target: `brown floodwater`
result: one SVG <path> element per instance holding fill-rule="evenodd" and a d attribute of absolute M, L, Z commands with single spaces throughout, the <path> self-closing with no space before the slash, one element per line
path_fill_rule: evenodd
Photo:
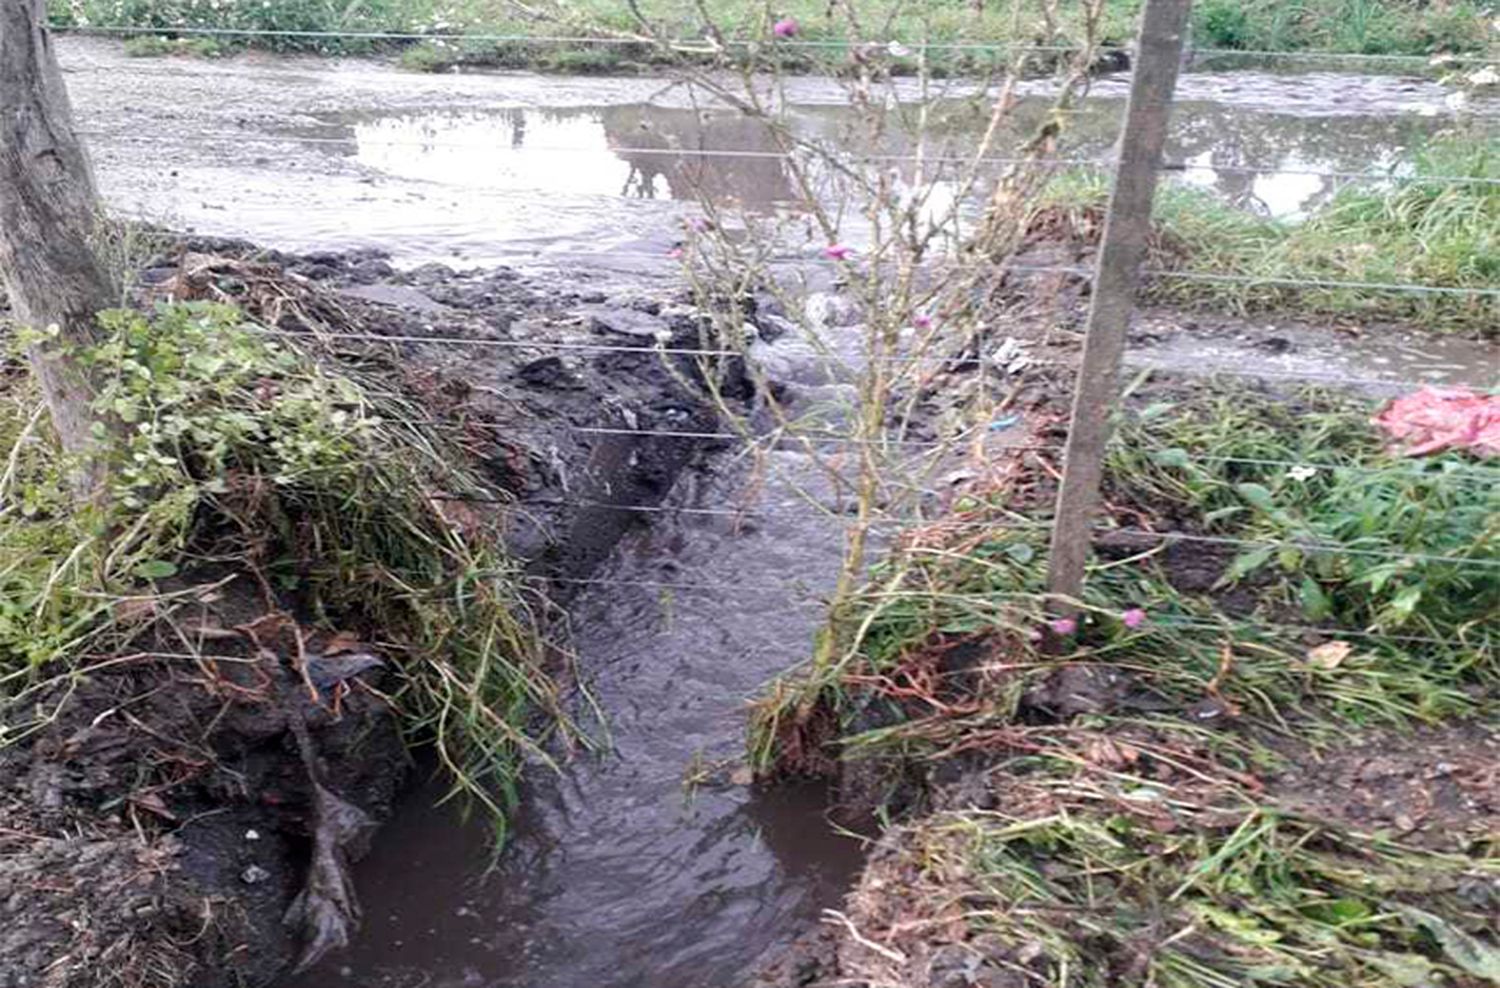
<path fill-rule="evenodd" d="M 819 909 L 836 905 L 859 861 L 860 843 L 835 831 L 821 787 L 757 789 L 729 781 L 742 754 L 745 699 L 806 652 L 819 614 L 810 595 L 827 586 L 838 565 L 838 528 L 774 479 L 739 523 L 714 515 L 668 513 L 628 536 L 570 608 L 573 649 L 594 701 L 608 715 L 608 749 L 570 761 L 561 776 L 534 771 L 508 849 L 490 871 L 486 826 L 461 823 L 451 809 L 432 807 L 432 789 L 413 795 L 356 872 L 367 918 L 354 947 L 288 987 L 327 986 L 335 973 L 358 986 L 729 986 L 749 972 L 766 952 L 817 920 Z M 669 504 L 687 508 L 718 508 L 741 497 L 745 478 L 738 465 L 725 462 L 681 485 Z M 787 454 L 786 476 L 815 481 L 795 454 Z"/>
<path fill-rule="evenodd" d="M 764 128 L 667 79 L 573 78 L 513 73 L 432 76 L 404 73 L 376 63 L 256 56 L 222 60 L 127 60 L 109 43 L 67 37 L 61 47 L 68 83 L 106 195 L 117 209 L 161 222 L 293 250 L 380 247 L 403 263 L 582 265 L 635 273 L 664 273 L 672 268 L 665 256 L 702 194 L 748 220 L 785 214 L 797 198 L 786 163 Z M 1384 172 L 1430 136 L 1457 123 L 1440 86 L 1428 80 L 1398 77 L 1237 71 L 1185 75 L 1174 111 L 1167 156 L 1181 167 L 1172 180 L 1211 189 L 1228 201 L 1271 215 L 1295 218 L 1328 198 L 1340 180 L 1309 172 Z M 784 95 L 786 118 L 796 134 L 840 154 L 906 155 L 913 141 L 900 124 L 875 145 L 860 139 L 843 89 L 827 79 L 791 79 Z M 1104 157 L 1113 141 L 1127 80 L 1106 76 L 1072 118 L 1062 154 L 1079 160 Z M 951 83 L 928 131 L 927 153 L 939 157 L 969 154 L 986 121 L 985 103 L 969 86 Z M 1048 82 L 1025 84 L 1021 106 L 994 149 L 1001 156 L 1042 119 Z M 849 192 L 828 169 L 813 168 L 817 192 L 833 205 Z M 1476 104 L 1471 126 L 1493 126 L 1500 100 Z M 853 208 L 843 238 L 856 244 L 863 235 Z M 937 168 L 939 203 L 957 166 Z M 895 167 L 909 179 L 910 166 L 890 160 L 865 167 Z M 910 83 L 901 83 L 893 98 L 913 98 Z"/>

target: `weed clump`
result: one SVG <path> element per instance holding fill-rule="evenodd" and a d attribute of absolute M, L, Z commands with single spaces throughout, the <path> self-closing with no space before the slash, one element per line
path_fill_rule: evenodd
<path fill-rule="evenodd" d="M 925 811 L 884 835 L 839 922 L 838 975 L 862 983 L 936 987 L 958 969 L 974 984 L 1238 986 L 1244 984 L 1379 988 L 1434 982 L 1477 988 L 1500 972 L 1493 932 L 1498 877 L 1488 816 L 1494 804 L 1492 698 L 1500 673 L 1500 513 L 1494 465 L 1453 449 L 1418 460 L 1384 449 L 1370 424 L 1371 406 L 1350 397 L 1310 391 L 1290 398 L 1241 389 L 1136 401 L 1124 418 L 1106 467 L 1105 512 L 1077 620 L 1053 620 L 1044 612 L 1046 525 L 1035 524 L 1057 468 L 1033 452 L 1019 469 L 963 491 L 945 517 L 906 533 L 828 635 L 839 642 L 841 661 L 803 669 L 763 696 L 752 723 L 751 758 L 759 771 L 835 774 L 848 798 L 873 799 L 885 813 Z M 1387 770 L 1371 754 L 1396 740 L 1419 751 Z M 1439 735 L 1425 749 L 1412 736 L 1417 730 Z M 1326 767 L 1341 752 L 1353 767 Z"/>
<path fill-rule="evenodd" d="M 413 72 L 435 73 L 448 71 L 458 64 L 459 56 L 455 51 L 435 43 L 421 43 L 404 49 L 399 57 L 399 63 L 402 68 Z"/>
<path fill-rule="evenodd" d="M 1121 494 L 1135 503 L 1200 519 L 1202 532 L 1227 534 L 1255 544 L 1236 551 L 1221 579 L 1227 584 L 1264 582 L 1264 605 L 1302 620 L 1386 635 L 1416 635 L 1440 639 L 1468 652 L 1492 648 L 1492 624 L 1500 610 L 1500 468 L 1458 452 L 1423 458 L 1404 457 L 1384 449 L 1358 406 L 1325 399 L 1291 405 L 1220 395 L 1196 402 L 1155 404 L 1128 419 L 1110 464 Z M 1347 546 L 1352 552 L 1321 551 L 1319 545 Z"/>
<path fill-rule="evenodd" d="M 66 484 L 69 467 L 43 432 L 35 397 L 17 374 L 6 391 L 7 468 L 0 480 L 0 601 L 0 688 L 13 706 L 41 682 L 80 671 L 129 649 L 141 637 L 141 617 L 166 613 L 163 601 L 185 585 L 227 575 L 258 588 L 260 610 L 376 645 L 396 677 L 392 701 L 412 740 L 430 744 L 456 789 L 486 805 L 501 825 L 524 757 L 539 750 L 531 737 L 539 717 L 558 712 L 533 611 L 541 602 L 523 589 L 515 565 L 502 550 L 494 525 L 463 506 L 464 496 L 496 500 L 416 408 L 370 373 L 316 356 L 313 338 L 267 333 L 230 306 L 198 302 L 164 305 L 149 315 L 125 309 L 100 314 L 101 342 L 76 355 L 99 380 L 100 444 L 112 470 L 105 506 L 78 511 Z"/>
<path fill-rule="evenodd" d="M 1315 49 L 1354 54 L 1389 55 L 1483 50 L 1486 40 L 1484 5 L 1463 2 L 1422 5 L 1397 0 L 1334 0 L 1319 4 L 1286 4 L 1268 0 L 1208 0 L 1194 8 L 1194 41 L 1204 47 L 1264 51 Z"/>
<path fill-rule="evenodd" d="M 1416 461 L 1382 449 L 1368 421 L 1370 408 L 1346 398 L 1312 392 L 1292 407 L 1238 390 L 1195 400 L 1155 402 L 1128 417 L 1110 456 L 1107 480 L 1112 516 L 1100 528 L 1080 626 L 1065 629 L 1063 659 L 1128 669 L 1132 692 L 1144 690 L 1169 709 L 1231 720 L 1241 715 L 1325 738 L 1336 724 L 1430 722 L 1477 711 L 1474 687 L 1492 688 L 1500 678 L 1495 637 L 1500 606 L 1500 508 L 1493 467 L 1454 451 Z M 828 764 L 816 752 L 899 759 L 944 745 L 963 724 L 1011 723 L 1027 705 L 1061 709 L 1046 697 L 1059 662 L 1043 652 L 1046 523 L 1017 524 L 1016 499 L 1039 502 L 1026 479 L 1003 489 L 976 490 L 958 501 L 951 516 L 909 533 L 888 559 L 874 567 L 845 624 L 824 632 L 839 637 L 842 659 L 811 678 L 791 678 L 762 700 L 751 750 L 761 771 Z M 1330 640 L 1344 643 L 1337 662 L 1311 648 Z M 1114 688 L 1093 699 L 1106 708 L 1124 695 Z M 1055 470 L 1037 461 L 1026 473 L 1032 479 Z"/>
<path fill-rule="evenodd" d="M 1011 766 L 1020 779 L 1007 784 L 1003 809 L 944 812 L 896 835 L 893 852 L 876 866 L 887 881 L 905 883 L 901 900 L 913 909 L 898 916 L 870 901 L 857 911 L 865 936 L 877 936 L 883 952 L 847 950 L 844 973 L 891 985 L 938 984 L 945 948 L 926 941 L 948 942 L 997 984 L 1032 983 L 1087 988 L 1121 984 L 1227 988 L 1249 984 L 1375 988 L 1434 983 L 1478 987 L 1492 982 L 1500 952 L 1486 939 L 1492 931 L 1494 860 L 1426 850 L 1257 803 L 1232 789 L 1127 776 L 1111 779 L 1064 763 L 1067 754 L 1086 764 L 1087 752 L 1058 748 L 1051 766 Z"/>
<path fill-rule="evenodd" d="M 212 38 L 185 38 L 173 39 L 158 35 L 139 35 L 125 40 L 124 51 L 128 57 L 139 58 L 150 58 L 177 55 L 187 55 L 204 58 L 215 58 L 224 55 L 227 49 L 219 42 Z"/>

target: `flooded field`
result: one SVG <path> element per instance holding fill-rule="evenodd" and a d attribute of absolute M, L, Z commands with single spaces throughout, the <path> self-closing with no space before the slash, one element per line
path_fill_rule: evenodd
<path fill-rule="evenodd" d="M 586 264 L 628 271 L 661 272 L 682 218 L 701 194 L 751 214 L 774 213 L 796 197 L 777 145 L 765 129 L 662 79 L 562 78 L 517 74 L 425 77 L 359 64 L 266 59 L 131 61 L 107 45 L 70 41 L 63 49 L 69 84 L 107 196 L 127 212 L 214 234 L 234 235 L 290 250 L 381 247 L 405 265 L 434 260 L 463 264 Z M 1271 215 L 1294 217 L 1326 200 L 1338 180 L 1309 172 L 1378 172 L 1452 121 L 1441 86 L 1425 80 L 1345 75 L 1292 76 L 1237 72 L 1189 74 L 1181 85 L 1167 152 L 1179 181 L 1214 189 L 1228 201 Z M 855 139 L 843 89 L 825 80 L 795 79 L 785 93 L 796 135 L 847 154 L 899 157 L 911 150 L 910 138 L 896 133 L 872 148 Z M 1108 154 L 1123 101 L 1123 78 L 1098 79 L 1062 151 L 1071 159 L 1094 162 Z M 982 102 L 954 84 L 928 134 L 929 155 L 967 155 L 986 123 Z M 1002 149 L 1039 122 L 1046 85 L 1037 83 L 1018 113 Z M 820 191 L 834 201 L 842 192 L 831 179 Z"/>

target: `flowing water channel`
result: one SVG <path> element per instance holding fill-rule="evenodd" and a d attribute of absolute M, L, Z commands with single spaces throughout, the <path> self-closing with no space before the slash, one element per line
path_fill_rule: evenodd
<path fill-rule="evenodd" d="M 561 778 L 535 773 L 509 850 L 488 874 L 484 827 L 460 827 L 450 812 L 421 797 L 411 800 L 356 873 L 367 910 L 366 928 L 352 949 L 295 983 L 301 988 L 328 985 L 332 971 L 361 986 L 477 986 L 650 985 L 665 988 L 736 984 L 766 951 L 815 920 L 819 909 L 836 905 L 857 863 L 859 846 L 825 819 L 826 797 L 818 788 L 781 788 L 760 792 L 729 780 L 742 749 L 745 698 L 805 652 L 819 615 L 809 595 L 827 587 L 838 568 L 838 531 L 781 481 L 772 480 L 740 521 L 702 514 L 669 514 L 629 535 L 570 609 L 578 661 L 609 724 L 610 750 L 574 759 Z M 717 509 L 743 499 L 745 475 L 739 465 L 723 462 L 675 491 L 671 505 Z M 800 453 L 775 453 L 774 476 L 812 479 Z"/>
<path fill-rule="evenodd" d="M 722 767 L 742 752 L 745 702 L 761 684 L 805 656 L 820 615 L 813 601 L 836 577 L 841 529 L 802 495 L 821 475 L 802 453 L 776 450 L 753 486 L 750 463 L 727 454 L 684 476 L 653 523 L 631 531 L 570 607 L 578 669 L 608 721 L 609 746 L 568 761 L 560 775 L 535 772 L 507 850 L 491 865 L 486 829 L 433 804 L 434 791 L 415 792 L 357 871 L 367 924 L 352 948 L 287 986 L 590 988 L 730 986 L 839 897 L 858 859 L 858 842 L 836 834 L 818 790 L 754 791 Z M 176 225 L 294 250 L 382 247 L 398 262 L 590 266 L 646 282 L 668 277 L 666 255 L 694 198 L 705 193 L 749 214 L 776 215 L 793 196 L 787 171 L 762 128 L 692 105 L 660 79 L 547 79 L 525 75 L 425 77 L 367 64 L 248 58 L 227 62 L 126 62 L 109 46 L 71 41 L 62 48 L 68 80 L 107 195 L 118 208 Z M 1338 181 L 1308 172 L 1379 170 L 1451 122 L 1438 86 L 1419 80 L 1346 76 L 1290 77 L 1251 72 L 1187 75 L 1173 121 L 1169 158 L 1186 166 L 1177 176 L 1265 214 L 1294 218 L 1328 198 Z M 1317 339 L 1288 344 L 1307 366 L 1483 383 L 1495 377 L 1494 350 L 1458 341 L 1385 340 L 1366 354 Z M 825 81 L 800 80 L 789 90 L 790 115 L 801 135 L 835 144 L 850 139 L 841 90 Z M 1098 158 L 1111 144 L 1125 82 L 1106 78 L 1073 123 L 1069 154 Z M 1229 339 L 1199 344 L 1181 336 L 1151 358 L 1170 366 L 1245 358 Z M 960 147 L 982 123 L 959 93 L 944 109 L 943 138 Z M 740 518 L 696 511 L 746 505 Z M 1042 111 L 1039 98 L 1023 105 L 1023 121 Z"/>

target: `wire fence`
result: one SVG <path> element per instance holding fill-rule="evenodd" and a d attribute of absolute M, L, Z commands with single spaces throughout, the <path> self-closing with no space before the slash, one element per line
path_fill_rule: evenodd
<path fill-rule="evenodd" d="M 995 41 L 962 40 L 935 42 L 893 39 L 703 38 L 656 38 L 629 34 L 611 35 L 490 32 L 312 30 L 174 25 L 89 25 L 57 23 L 52 30 L 63 33 L 123 36 L 161 34 L 203 37 L 431 43 L 625 47 L 664 47 L 669 49 L 700 50 L 721 45 L 737 49 L 812 50 L 842 52 L 859 49 L 917 54 L 929 52 L 986 52 L 990 53 L 1072 55 L 1080 51 L 1077 45 L 1048 45 Z M 1437 56 L 1399 53 L 1365 53 L 1331 50 L 1288 50 L 1205 47 L 1193 47 L 1194 56 L 1336 63 L 1412 65 L 1452 64 L 1485 64 L 1492 60 L 1488 56 L 1471 53 L 1442 53 Z"/>
<path fill-rule="evenodd" d="M 433 418 L 406 423 L 460 431 L 489 429 L 504 437 L 569 433 L 588 439 L 619 439 L 755 445 L 783 443 L 882 448 L 906 455 L 941 454 L 973 439 L 990 455 L 1045 455 L 1058 459 L 1066 448 L 1061 442 L 1007 442 L 1003 433 L 982 425 L 946 440 L 856 437 L 816 427 L 757 435 L 723 428 L 687 429 Z M 1240 551 L 1290 551 L 1327 556 L 1375 559 L 1410 565 L 1453 566 L 1484 573 L 1500 569 L 1500 559 L 1395 546 L 1308 538 L 1259 538 L 1172 529 L 1093 524 L 1092 534 L 1133 540 L 1147 547 L 1183 544 Z M 425 334 L 341 332 L 332 341 L 461 349 L 716 360 L 745 358 L 745 348 L 677 345 L 660 340 L 637 344 Z M 173 34 L 210 37 L 550 45 L 642 45 L 644 38 L 521 34 L 306 31 L 189 27 L 87 26 L 66 30 L 97 35 Z M 1500 288 L 1317 277 L 1277 277 L 1209 271 L 1145 269 L 1143 277 L 1213 284 L 1500 299 Z M 486 155 L 518 152 L 565 155 L 596 153 L 574 147 L 533 145 L 517 149 L 499 142 L 300 135 L 262 135 L 209 131 L 193 134 L 193 142 L 224 141 L 346 149 L 352 147 L 445 148 Z M 827 594 L 793 581 L 768 585 L 690 576 L 679 579 L 647 580 L 604 577 L 545 577 L 548 581 L 579 586 L 627 586 L 659 592 L 774 593 L 788 597 L 788 606 L 824 608 Z M 1500 178 L 1457 174 L 1408 175 L 1389 170 L 1349 170 L 1167 162 L 1162 170 L 1257 175 L 1271 172 L 1350 182 L 1411 182 L 1483 187 L 1500 185 Z M 1417 389 L 1433 381 L 1200 361 L 1189 370 L 1166 371 L 1194 378 L 1220 376 L 1352 387 Z M 1119 164 L 1113 156 L 1046 160 L 1006 155 L 931 154 L 915 150 L 903 153 L 839 152 L 845 161 L 872 164 L 984 165 L 1111 170 Z M 763 507 L 752 500 L 734 507 L 628 502 L 579 495 L 558 500 L 532 499 L 531 506 L 613 511 L 650 519 L 666 516 L 744 521 Z M 683 159 L 788 160 L 797 152 L 759 148 L 622 146 L 608 148 L 614 154 Z M 1428 57 L 1340 52 L 1274 52 L 1207 48 L 1194 54 L 1362 64 L 1426 65 Z M 1372 476 L 1385 471 L 1331 460 L 1300 460 L 1193 452 L 1195 462 L 1295 470 L 1341 471 Z M 1306 635 L 1328 635 L 1330 627 L 1226 618 L 1218 623 L 1168 618 L 1163 626 L 1219 631 L 1248 626 Z M 904 46 L 915 51 L 1072 54 L 1074 47 L 954 42 Z M 694 259 L 646 251 L 546 252 L 540 256 L 559 261 L 580 257 L 691 265 Z M 1052 521 L 948 518 L 944 527 L 1052 534 Z M 1014 262 L 1006 266 L 1007 273 L 1097 279 L 1097 265 L 1036 265 Z M 845 268 L 846 258 L 820 257 L 814 250 L 758 255 L 757 262 Z M 841 40 L 779 39 L 778 48 L 840 51 L 855 47 L 890 47 L 888 43 Z M 1340 628 L 1337 635 L 1411 645 L 1443 644 L 1437 637 Z M 976 358 L 915 354 L 888 358 L 904 366 L 955 368 L 985 362 Z M 910 514 L 879 518 L 871 530 L 893 539 L 934 518 Z M 1444 482 L 1500 482 L 1500 468 L 1472 462 L 1452 470 Z M 834 532 L 848 525 L 837 509 L 808 503 L 796 511 L 826 520 Z M 433 498 L 501 506 L 515 503 L 508 497 L 436 493 Z M 161 142 L 156 135 L 128 135 L 97 128 L 83 133 L 96 140 Z M 1072 370 L 1072 359 L 1025 357 L 1023 371 L 1043 367 Z M 977 594 L 978 603 L 1008 597 L 1042 603 L 1046 594 Z M 1447 64 L 1481 63 L 1482 56 L 1449 56 Z M 762 46 L 764 41 L 733 38 L 729 46 Z M 703 47 L 703 39 L 683 39 L 680 47 Z M 305 337 L 303 333 L 271 329 L 277 335 Z M 778 505 L 772 517 L 785 517 L 786 508 Z M 1411 473 L 1432 473 L 1413 464 Z"/>

